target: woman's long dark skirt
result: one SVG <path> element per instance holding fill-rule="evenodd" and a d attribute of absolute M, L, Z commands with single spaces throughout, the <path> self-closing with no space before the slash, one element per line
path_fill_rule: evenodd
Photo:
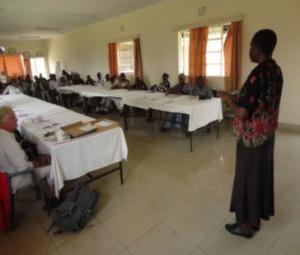
<path fill-rule="evenodd" d="M 274 215 L 274 162 L 273 158 L 274 152 L 274 141 L 275 137 L 273 134 L 266 142 L 259 146 L 254 148 L 246 148 L 241 140 L 237 143 L 236 166 L 235 176 L 231 201 L 230 210 L 231 212 L 235 212 L 236 216 L 236 221 L 241 224 L 245 223 L 250 224 L 255 227 L 259 228 L 261 219 L 267 220 Z"/>

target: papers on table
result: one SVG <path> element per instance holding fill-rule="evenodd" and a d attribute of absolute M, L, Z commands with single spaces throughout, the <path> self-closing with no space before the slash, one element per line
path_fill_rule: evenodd
<path fill-rule="evenodd" d="M 96 126 L 89 123 L 89 124 L 84 125 L 78 128 L 81 130 L 85 132 L 90 132 L 94 130 L 96 130 Z"/>
<path fill-rule="evenodd" d="M 107 127 L 114 124 L 114 123 L 108 120 L 102 120 L 94 124 L 95 126 L 102 127 Z"/>

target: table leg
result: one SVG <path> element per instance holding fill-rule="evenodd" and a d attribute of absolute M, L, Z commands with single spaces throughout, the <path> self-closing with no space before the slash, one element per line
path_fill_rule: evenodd
<path fill-rule="evenodd" d="M 190 132 L 190 136 L 189 134 L 190 138 L 190 152 L 193 152 L 193 132 Z"/>
<path fill-rule="evenodd" d="M 124 182 L 123 175 L 123 170 L 122 161 L 120 161 L 119 164 L 120 178 L 121 183 L 123 186 Z"/>

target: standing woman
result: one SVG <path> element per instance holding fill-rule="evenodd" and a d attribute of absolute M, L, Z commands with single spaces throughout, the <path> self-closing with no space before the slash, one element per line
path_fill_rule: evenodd
<path fill-rule="evenodd" d="M 233 124 L 237 137 L 236 168 L 230 208 L 230 212 L 235 212 L 236 218 L 236 223 L 225 225 L 226 230 L 233 234 L 242 236 L 248 238 L 252 238 L 255 233 L 260 230 L 260 223 L 261 219 L 268 220 L 274 215 L 274 166 L 273 161 L 275 133 L 277 126 L 280 102 L 283 80 L 281 69 L 272 58 L 272 54 L 277 42 L 277 36 L 272 30 L 264 29 L 255 33 L 251 41 L 250 48 L 250 57 L 251 61 L 257 64 L 248 77 L 241 90 L 236 101 L 227 93 L 222 91 L 217 94 L 228 103 L 235 116 Z"/>

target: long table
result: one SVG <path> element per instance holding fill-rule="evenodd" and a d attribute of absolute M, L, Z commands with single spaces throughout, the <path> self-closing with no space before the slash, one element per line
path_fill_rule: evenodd
<path fill-rule="evenodd" d="M 198 97 L 185 95 L 166 95 L 163 93 L 146 91 L 124 90 L 126 89 L 108 90 L 98 86 L 84 85 L 75 85 L 60 88 L 63 91 L 71 91 L 80 95 L 81 96 L 89 98 L 94 97 L 103 97 L 110 98 L 115 101 L 116 105 L 120 110 L 125 105 L 140 108 L 146 110 L 152 109 L 167 112 L 180 113 L 188 115 L 188 129 L 190 140 L 190 149 L 192 152 L 193 146 L 193 135 L 198 129 L 207 125 L 212 122 L 220 122 L 223 118 L 222 102 L 220 98 L 213 98 L 205 100 L 199 100 Z M 125 130 L 127 130 L 127 116 L 125 113 L 124 120 Z M 217 129 L 217 136 L 218 134 L 218 127 Z"/>
<path fill-rule="evenodd" d="M 61 90 L 66 90 L 71 91 L 85 97 L 101 97 L 118 98 L 120 101 L 119 105 L 121 109 L 125 105 L 141 108 L 146 110 L 151 109 L 159 110 L 161 111 L 187 114 L 189 116 L 188 131 L 192 132 L 208 124 L 213 121 L 219 121 L 223 119 L 222 103 L 220 98 L 215 98 L 204 100 L 199 100 L 198 97 L 182 95 L 170 95 L 166 96 L 164 93 L 145 91 L 132 91 L 123 89 L 109 90 L 97 86 L 85 85 L 74 85 L 72 86 L 62 87 Z"/>
<path fill-rule="evenodd" d="M 56 129 L 60 126 L 64 126 L 79 121 L 89 121 L 94 119 L 89 117 L 50 103 L 45 102 L 38 99 L 23 95 L 9 95 L 5 96 L 0 96 L 0 106 L 7 105 L 11 106 L 16 113 L 21 131 L 25 137 L 36 144 L 39 152 L 51 155 L 51 178 L 54 182 L 55 192 L 56 196 L 59 196 L 60 191 L 64 186 L 64 181 L 76 179 L 94 171 L 119 162 L 119 167 L 108 172 L 120 171 L 121 182 L 123 182 L 122 171 L 122 160 L 126 160 L 128 155 L 128 150 L 127 145 L 122 128 L 118 127 L 101 132 L 97 132 L 60 143 L 48 141 L 44 138 L 44 134 L 49 131 Z M 101 176 L 107 174 L 103 173 Z"/>

